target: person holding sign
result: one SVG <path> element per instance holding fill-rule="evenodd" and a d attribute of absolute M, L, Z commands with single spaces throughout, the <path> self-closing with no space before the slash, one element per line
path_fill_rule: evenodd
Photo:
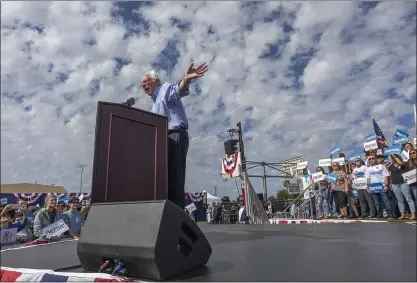
<path fill-rule="evenodd" d="M 352 174 L 352 188 L 356 189 L 358 193 L 361 211 L 361 218 L 375 218 L 376 216 L 375 204 L 374 203 L 371 195 L 367 189 L 367 181 L 365 177 L 365 172 L 367 168 L 364 163 L 362 159 L 359 158 L 355 159 L 356 168 L 353 169 Z"/>
<path fill-rule="evenodd" d="M 416 170 L 417 166 L 417 152 L 414 148 L 409 151 L 409 159 L 406 165 L 406 167 L 405 171 L 407 172 L 412 170 Z M 409 184 L 411 190 L 414 196 L 415 203 L 417 204 L 417 182 L 412 182 L 414 183 Z"/>
<path fill-rule="evenodd" d="M 329 199 L 328 182 L 324 179 L 315 183 L 315 190 L 318 190 L 318 193 L 316 197 L 317 206 L 318 214 L 318 218 L 320 219 L 324 218 L 327 219 L 329 215 L 329 211 L 328 200 Z M 321 172 L 325 179 L 325 173 L 326 175 L 324 168 L 319 166 L 316 171 L 317 173 Z"/>
<path fill-rule="evenodd" d="M 399 155 L 395 154 L 391 154 L 392 164 L 387 168 L 390 173 L 391 177 L 391 186 L 397 200 L 400 213 L 401 213 L 401 217 L 397 219 L 401 220 L 405 219 L 405 207 L 404 198 L 407 202 L 411 212 L 411 216 L 409 220 L 416 220 L 416 210 L 415 205 L 410 187 L 405 181 L 402 175 L 405 171 L 406 165 L 401 159 Z"/>
<path fill-rule="evenodd" d="M 346 173 L 343 170 L 339 163 L 333 161 L 332 166 L 332 173 L 339 176 L 336 182 L 337 183 L 331 183 L 331 188 L 334 199 L 336 203 L 339 207 L 341 215 L 339 215 L 339 218 L 346 218 L 348 217 L 347 208 L 347 203 L 348 181 Z"/>
<path fill-rule="evenodd" d="M 24 202 L 20 202 L 20 209 L 23 213 L 23 219 L 15 223 L 13 223 L 13 218 L 11 213 L 12 209 L 10 204 L 6 206 L 0 214 L 1 218 L 1 224 L 0 229 L 10 229 L 17 228 L 17 232 L 19 232 L 25 228 L 28 222 L 28 210 L 27 206 Z"/>
<path fill-rule="evenodd" d="M 368 158 L 370 165 L 365 172 L 365 177 L 367 180 L 368 186 L 368 190 L 376 184 L 381 184 L 381 192 L 376 191 L 369 191 L 372 195 L 376 209 L 377 214 L 377 218 L 383 218 L 383 209 L 382 200 L 385 204 L 385 208 L 387 209 L 389 219 L 395 218 L 395 214 L 388 196 L 387 193 L 389 189 L 389 181 L 388 179 L 390 175 L 386 167 L 382 164 L 378 164 L 375 155 Z M 383 156 L 376 156 L 382 158 L 386 158 Z"/>
<path fill-rule="evenodd" d="M 57 199 L 55 195 L 49 195 L 46 199 L 46 208 L 43 208 L 37 212 L 34 222 L 34 236 L 42 240 L 46 240 L 48 236 L 43 233 L 43 229 L 64 218 L 59 209 L 57 205 Z M 53 236 L 47 240 L 49 240 L 53 242 L 61 240 L 59 236 Z"/>

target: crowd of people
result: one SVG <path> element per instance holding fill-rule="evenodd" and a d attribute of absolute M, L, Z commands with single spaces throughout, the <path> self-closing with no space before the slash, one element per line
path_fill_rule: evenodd
<path fill-rule="evenodd" d="M 67 203 L 57 203 L 57 197 L 51 193 L 46 199 L 45 207 L 42 208 L 37 206 L 31 207 L 25 202 L 21 201 L 18 208 L 11 204 L 9 204 L 0 208 L 1 214 L 1 230 L 17 228 L 17 235 L 16 240 L 19 244 L 34 242 L 38 243 L 55 242 L 64 238 L 73 239 L 78 239 L 89 211 L 89 205 L 87 201 L 80 202 L 79 197 L 71 197 Z M 61 220 L 70 228 L 61 235 L 48 236 L 45 232 L 45 228 Z"/>
<path fill-rule="evenodd" d="M 364 151 L 365 159 L 358 157 L 348 161 L 343 153 L 339 153 L 339 158 L 345 159 L 345 162 L 334 162 L 326 169 L 321 166 L 317 167 L 316 172 L 322 172 L 324 177 L 320 181 L 312 182 L 312 174 L 307 168 L 303 169 L 302 179 L 303 183 L 310 183 L 305 191 L 307 193 L 306 202 L 309 211 L 313 211 L 313 218 L 330 218 L 336 212 L 338 218 L 384 219 L 416 220 L 417 188 L 414 170 L 417 164 L 416 146 L 408 142 L 402 145 L 402 153 L 386 154 L 382 148 Z M 414 177 L 407 181 L 404 176 L 407 172 L 413 173 Z M 292 207 L 292 214 L 296 210 Z"/>

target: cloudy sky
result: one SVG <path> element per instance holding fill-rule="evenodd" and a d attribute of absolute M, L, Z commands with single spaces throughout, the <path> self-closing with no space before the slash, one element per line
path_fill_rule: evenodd
<path fill-rule="evenodd" d="M 372 117 L 376 119 L 389 142 L 397 128 L 403 129 L 415 136 L 415 129 L 412 104 L 416 102 L 416 4 L 412 2 L 244 2 L 88 2 L 2 2 L 1 7 L 1 183 L 34 182 L 63 185 L 70 191 L 79 191 L 80 163 L 86 164 L 83 191 L 90 191 L 96 107 L 97 101 L 121 102 L 132 96 L 138 98 L 135 107 L 151 110 L 151 101 L 140 88 L 139 78 L 146 70 L 155 69 L 164 80 L 176 80 L 182 77 L 188 63 L 206 61 L 210 68 L 206 76 L 191 86 L 192 96 L 183 99 L 190 122 L 191 143 L 189 152 L 186 190 L 192 192 L 207 190 L 213 192 L 213 186 L 218 186 L 218 195 L 236 196 L 234 182 L 223 183 L 218 175 L 221 171 L 220 160 L 224 154 L 223 143 L 227 136 L 226 130 L 241 120 L 243 124 L 247 158 L 254 161 L 274 162 L 302 155 L 313 170 L 320 158 L 326 158 L 331 148 L 338 146 L 348 154 L 362 150 L 365 136 L 373 132 Z M 282 187 L 280 180 L 268 180 L 270 194 Z M 252 180 L 255 190 L 262 191 L 261 180 Z"/>

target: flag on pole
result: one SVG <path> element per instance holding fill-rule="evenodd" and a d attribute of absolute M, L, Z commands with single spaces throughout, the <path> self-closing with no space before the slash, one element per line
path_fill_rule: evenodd
<path fill-rule="evenodd" d="M 387 141 L 380 128 L 375 120 L 376 119 L 371 119 L 373 120 L 373 124 L 376 136 L 376 139 L 379 147 L 382 148 L 388 147 L 388 145 Z"/>

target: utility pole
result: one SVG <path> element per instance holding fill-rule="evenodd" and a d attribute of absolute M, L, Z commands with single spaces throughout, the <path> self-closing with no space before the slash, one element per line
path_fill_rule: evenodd
<path fill-rule="evenodd" d="M 84 164 L 78 164 L 77 167 L 80 168 L 81 168 L 80 182 L 80 186 L 79 195 L 81 195 L 82 191 L 83 179 L 83 175 L 84 167 L 88 166 Z"/>

